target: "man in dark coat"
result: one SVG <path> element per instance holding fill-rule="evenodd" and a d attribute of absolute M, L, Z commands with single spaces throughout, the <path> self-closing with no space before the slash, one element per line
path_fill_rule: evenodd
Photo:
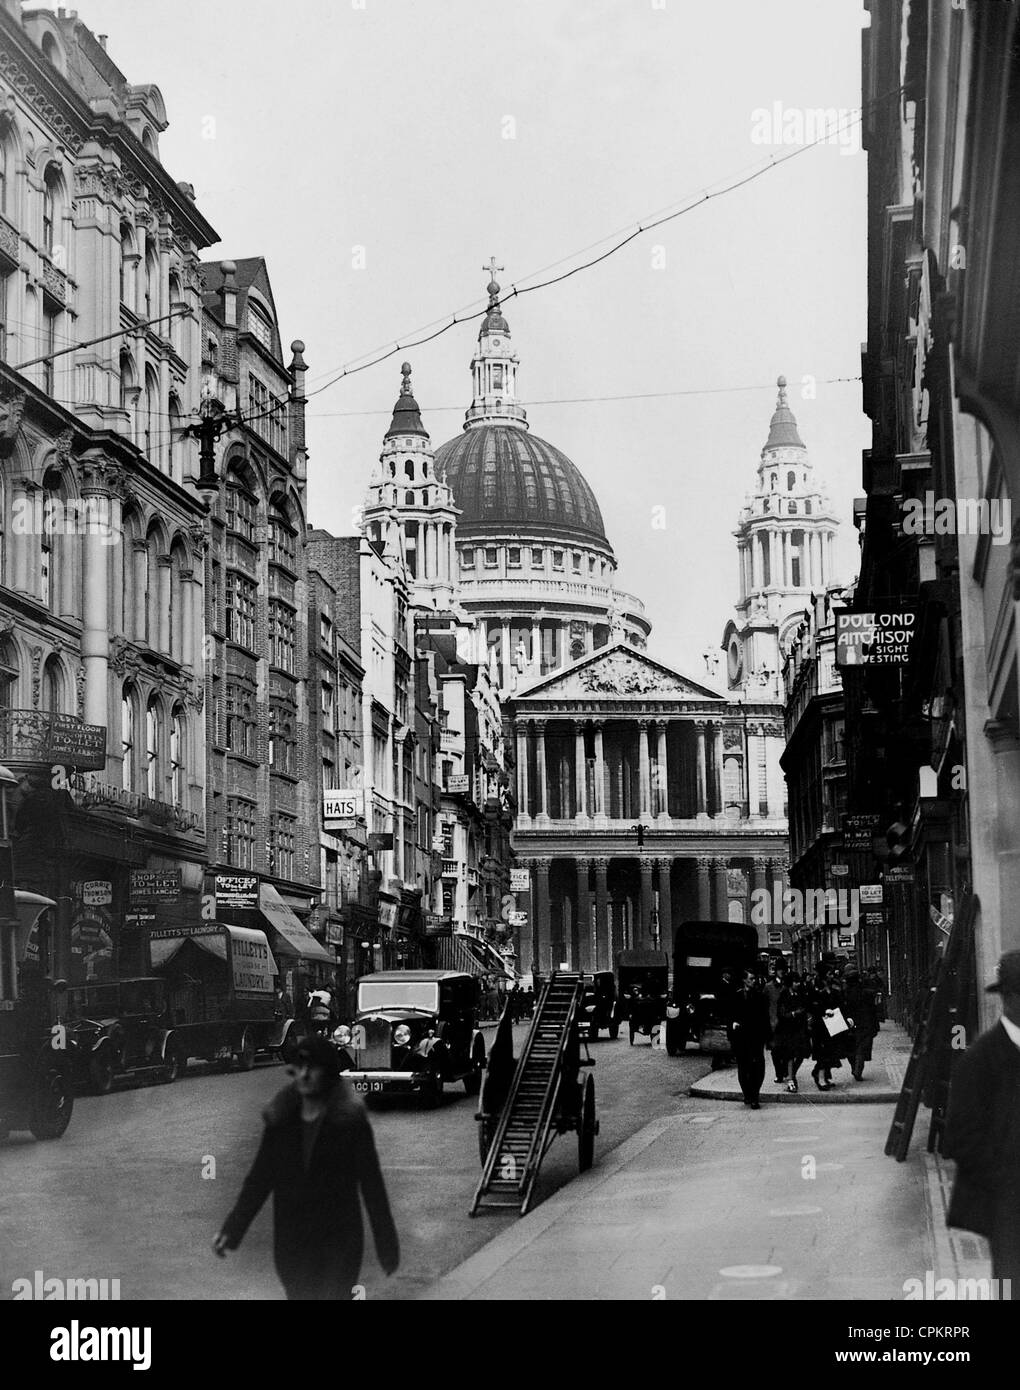
<path fill-rule="evenodd" d="M 989 1239 L 993 1278 L 1000 1280 L 1000 1298 L 1020 1300 L 1020 951 L 1011 951 L 1000 959 L 997 983 L 987 989 L 1002 995 L 1002 1017 L 994 1027 L 980 1036 L 957 1061 L 953 1074 L 942 1149 L 958 1166 L 946 1224 L 975 1232 Z"/>
<path fill-rule="evenodd" d="M 864 1065 L 872 1059 L 872 1041 L 880 1030 L 875 988 L 868 979 L 862 980 L 857 970 L 848 970 L 844 976 L 845 988 L 844 1006 L 846 1019 L 852 1030 L 852 1074 L 857 1081 L 863 1080 Z"/>
<path fill-rule="evenodd" d="M 738 1077 L 745 1104 L 755 1110 L 760 1109 L 759 1095 L 765 1074 L 764 1051 L 772 1036 L 768 1001 L 758 985 L 757 977 L 753 971 L 745 971 L 741 988 L 732 996 L 728 1012 L 730 1020 L 727 1031 L 737 1064 Z"/>
<path fill-rule="evenodd" d="M 387 1275 L 393 1273 L 399 1264 L 399 1244 L 365 1108 L 340 1075 L 335 1049 L 325 1038 L 313 1037 L 302 1042 L 295 1063 L 296 1081 L 278 1094 L 264 1112 L 265 1127 L 260 1148 L 235 1205 L 212 1245 L 217 1255 L 236 1249 L 270 1192 L 274 1198 L 274 1262 L 288 1299 L 320 1300 L 349 1299 L 359 1276 L 363 1251 L 363 1230 L 360 1199 L 365 1199 L 379 1261 Z"/>

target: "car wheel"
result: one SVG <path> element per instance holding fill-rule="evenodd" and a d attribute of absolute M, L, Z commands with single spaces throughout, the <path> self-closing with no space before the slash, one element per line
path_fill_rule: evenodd
<path fill-rule="evenodd" d="M 483 1045 L 476 1043 L 476 1050 L 472 1057 L 471 1070 L 464 1076 L 463 1081 L 465 1091 L 468 1096 L 477 1096 L 480 1092 L 486 1059 Z"/>
<path fill-rule="evenodd" d="M 254 1068 L 256 1059 L 256 1045 L 254 1035 L 250 1029 L 245 1029 L 242 1035 L 239 1052 L 237 1054 L 237 1066 L 240 1071 L 249 1071 Z"/>
<path fill-rule="evenodd" d="M 185 1063 L 177 1044 L 171 1042 L 164 1055 L 164 1064 L 162 1069 L 161 1080 L 166 1084 L 171 1084 L 180 1078 L 184 1071 Z"/>
<path fill-rule="evenodd" d="M 111 1049 L 104 1048 L 99 1052 L 93 1055 L 89 1064 L 89 1075 L 92 1088 L 96 1094 L 108 1094 L 112 1088 L 116 1072 L 115 1063 Z"/>
<path fill-rule="evenodd" d="M 42 1141 L 54 1140 L 61 1137 L 67 1129 L 73 1109 L 73 1095 L 69 1081 L 60 1069 L 43 1067 L 37 1079 L 32 1098 L 29 1119 L 29 1129 L 36 1139 Z"/>

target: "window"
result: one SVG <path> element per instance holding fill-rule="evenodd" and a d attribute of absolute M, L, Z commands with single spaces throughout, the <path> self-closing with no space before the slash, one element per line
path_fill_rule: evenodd
<path fill-rule="evenodd" d="M 572 569 L 575 574 L 580 574 L 582 566 L 582 555 L 578 552 L 572 552 Z"/>
<path fill-rule="evenodd" d="M 270 870 L 279 877 L 292 880 L 294 876 L 294 851 L 297 819 L 283 814 L 276 814 L 272 819 L 270 833 Z"/>
<path fill-rule="evenodd" d="M 294 664 L 296 637 L 296 616 L 294 610 L 278 600 L 271 600 L 269 606 L 269 656 L 270 664 L 290 673 L 294 673 Z"/>
<path fill-rule="evenodd" d="M 255 868 L 255 805 L 237 798 L 227 798 L 227 860 L 236 867 L 250 869 Z"/>
<path fill-rule="evenodd" d="M 251 544 L 255 544 L 257 533 L 257 502 L 254 496 L 237 485 L 236 474 L 234 483 L 227 488 L 226 505 L 226 522 L 229 530 L 239 535 Z"/>
<path fill-rule="evenodd" d="M 143 436 L 141 446 L 146 457 L 151 462 L 155 462 L 153 455 L 157 441 L 159 398 L 158 380 L 152 369 L 146 367 L 142 419 Z"/>
<path fill-rule="evenodd" d="M 281 454 L 286 452 L 286 437 L 284 404 L 270 393 L 269 388 L 259 379 L 249 372 L 248 381 L 248 399 L 249 421 L 253 429 L 273 448 Z"/>
<path fill-rule="evenodd" d="M 55 364 L 52 354 L 56 351 L 57 343 L 57 323 L 60 313 L 52 313 L 44 308 L 43 319 L 43 334 L 44 350 L 47 355 L 43 363 L 43 388 L 51 397 L 54 393 L 55 375 Z"/>
<path fill-rule="evenodd" d="M 171 797 L 174 805 L 181 806 L 184 802 L 185 756 L 185 729 L 183 712 L 176 708 L 171 719 L 169 751 L 171 780 Z"/>
<path fill-rule="evenodd" d="M 59 204 L 60 176 L 58 169 L 52 163 L 46 170 L 44 177 L 43 200 L 43 250 L 52 258 L 58 239 L 56 233 L 60 210 Z"/>
<path fill-rule="evenodd" d="M 269 730 L 268 763 L 274 772 L 289 776 L 297 776 L 297 744 L 294 730 L 295 722 L 295 713 L 284 704 L 272 703 L 269 710 Z"/>
<path fill-rule="evenodd" d="M 255 650 L 255 620 L 257 587 L 255 582 L 234 571 L 227 571 L 226 635 L 228 639 L 249 650 Z"/>
<path fill-rule="evenodd" d="M 120 226 L 120 302 L 130 309 L 134 308 L 132 291 L 135 264 L 136 260 L 134 248 L 133 230 L 128 222 L 122 222 Z"/>
<path fill-rule="evenodd" d="M 8 208 L 8 184 L 9 174 L 13 166 L 9 156 L 7 141 L 7 126 L 3 124 L 0 128 L 0 214 L 6 215 Z"/>
<path fill-rule="evenodd" d="M 414 465 L 412 459 L 405 460 L 404 469 L 406 479 L 414 480 Z"/>
<path fill-rule="evenodd" d="M 790 470 L 787 475 L 787 485 L 788 491 L 792 491 L 796 482 L 796 473 Z"/>
<path fill-rule="evenodd" d="M 466 570 L 475 569 L 475 553 L 473 548 L 465 548 L 461 553 L 461 561 L 462 567 Z"/>
<path fill-rule="evenodd" d="M 47 659 L 44 667 L 41 693 L 41 706 L 44 711 L 57 713 L 62 712 L 62 703 L 63 683 L 59 661 L 56 657 L 52 656 Z"/>
<path fill-rule="evenodd" d="M 322 682 L 321 689 L 321 706 L 322 720 L 325 731 L 333 733 L 335 729 L 335 696 L 333 686 L 327 682 Z"/>
<path fill-rule="evenodd" d="M 589 575 L 594 575 L 596 567 L 596 561 L 594 556 L 589 556 L 588 569 Z"/>
<path fill-rule="evenodd" d="M 272 354 L 274 348 L 274 332 L 271 316 L 265 308 L 250 297 L 248 301 L 247 323 L 249 333 L 264 347 Z"/>
<path fill-rule="evenodd" d="M 0 360 L 7 361 L 7 331 L 8 309 L 9 276 L 0 271 Z"/>
<path fill-rule="evenodd" d="M 295 571 L 297 567 L 297 551 L 296 534 L 287 517 L 278 504 L 273 504 L 269 519 L 269 531 L 270 561 Z"/>
<path fill-rule="evenodd" d="M 135 703 L 133 690 L 125 689 L 122 694 L 121 711 L 122 788 L 129 792 L 134 790 Z"/>
<path fill-rule="evenodd" d="M 146 749 L 146 793 L 150 799 L 161 800 L 160 791 L 160 712 L 158 704 L 155 699 L 150 699 L 147 705 L 145 725 Z"/>
<path fill-rule="evenodd" d="M 544 568 L 544 550 L 540 547 L 532 547 L 531 552 L 531 563 L 533 568 Z"/>
<path fill-rule="evenodd" d="M 328 615 L 320 614 L 320 644 L 328 650 L 332 650 L 332 622 Z"/>
<path fill-rule="evenodd" d="M 232 752 L 251 759 L 257 758 L 257 716 L 254 692 L 246 688 L 229 682 L 226 686 L 226 747 Z"/>
<path fill-rule="evenodd" d="M 521 564 L 521 547 L 508 547 L 508 565 L 512 568 L 520 568 Z"/>
<path fill-rule="evenodd" d="M 552 562 L 554 570 L 563 570 L 564 566 L 564 551 L 554 549 L 552 553 Z"/>
<path fill-rule="evenodd" d="M 497 548 L 493 547 L 486 547 L 484 551 L 484 563 L 486 568 L 496 568 L 498 561 L 498 555 Z"/>

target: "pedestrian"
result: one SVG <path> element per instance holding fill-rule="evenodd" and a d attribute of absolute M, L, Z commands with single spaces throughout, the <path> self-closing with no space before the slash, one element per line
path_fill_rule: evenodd
<path fill-rule="evenodd" d="M 818 972 L 813 990 L 811 1005 L 811 1026 L 812 1058 L 815 1062 L 811 1075 L 818 1089 L 824 1091 L 832 1089 L 832 1071 L 841 1067 L 841 1043 L 830 1033 L 826 1019 L 832 1020 L 842 1004 L 842 993 L 823 966 Z"/>
<path fill-rule="evenodd" d="M 1002 1015 L 997 1023 L 973 1042 L 959 1058 L 952 1076 L 942 1150 L 957 1163 L 957 1171 L 946 1220 L 947 1225 L 975 1232 L 989 1240 L 993 1279 L 998 1281 L 1000 1299 L 1020 1301 L 1020 950 L 1003 954 L 998 967 L 998 980 L 986 990 L 1001 995 Z"/>
<path fill-rule="evenodd" d="M 786 969 L 785 962 L 779 960 L 774 963 L 767 983 L 764 988 L 764 994 L 768 1002 L 770 1027 L 774 1045 L 770 1052 L 774 1070 L 774 1079 L 776 1084 L 783 1084 L 786 1080 L 786 1068 L 785 1061 L 775 1044 L 778 1033 L 778 1004 L 786 984 Z"/>
<path fill-rule="evenodd" d="M 744 972 L 741 986 L 732 998 L 728 1012 L 730 1021 L 727 1030 L 732 1050 L 737 1063 L 738 1078 L 745 1105 L 754 1110 L 760 1109 L 759 1095 L 765 1074 L 764 1050 L 771 1039 L 768 1002 L 758 983 L 757 974 L 751 969 Z"/>
<path fill-rule="evenodd" d="M 872 1060 L 872 1041 L 880 1030 L 876 1002 L 877 991 L 868 980 L 862 980 L 858 971 L 849 969 L 845 976 L 844 1008 L 847 1022 L 852 1031 L 852 1049 L 849 1056 L 854 1079 L 861 1082 L 865 1064 Z"/>
<path fill-rule="evenodd" d="M 362 1198 L 367 1208 L 379 1261 L 387 1275 L 395 1272 L 399 1262 L 399 1244 L 366 1111 L 340 1074 L 336 1051 L 324 1037 L 310 1037 L 299 1045 L 292 1084 L 277 1094 L 264 1113 L 265 1127 L 258 1152 L 235 1205 L 212 1244 L 217 1256 L 236 1248 L 271 1192 L 274 1200 L 274 1263 L 289 1300 L 347 1300 L 359 1276 L 363 1251 Z"/>
<path fill-rule="evenodd" d="M 806 988 L 797 976 L 791 976 L 780 997 L 777 1009 L 777 1027 L 773 1057 L 778 1052 L 783 1063 L 783 1073 L 786 1080 L 786 1090 L 790 1093 L 798 1093 L 797 1073 L 802 1062 L 811 1050 L 809 1004 Z"/>

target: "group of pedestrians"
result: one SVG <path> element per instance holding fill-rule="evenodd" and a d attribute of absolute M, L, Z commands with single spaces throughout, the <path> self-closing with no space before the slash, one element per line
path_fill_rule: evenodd
<path fill-rule="evenodd" d="M 862 1080 L 866 1063 L 872 1059 L 872 1043 L 880 1028 L 884 982 L 877 970 L 819 964 L 810 979 L 791 971 L 780 961 L 775 964 L 764 986 L 756 970 L 748 969 L 728 1006 L 729 1024 L 727 1029 L 745 1104 L 752 1109 L 760 1109 L 760 1093 L 765 1077 L 765 1048 L 769 1048 L 776 1083 L 791 1093 L 798 1092 L 798 1071 L 808 1056 L 815 1062 L 810 1075 L 821 1092 L 833 1088 L 832 1073 L 848 1060 L 854 1080 Z"/>

